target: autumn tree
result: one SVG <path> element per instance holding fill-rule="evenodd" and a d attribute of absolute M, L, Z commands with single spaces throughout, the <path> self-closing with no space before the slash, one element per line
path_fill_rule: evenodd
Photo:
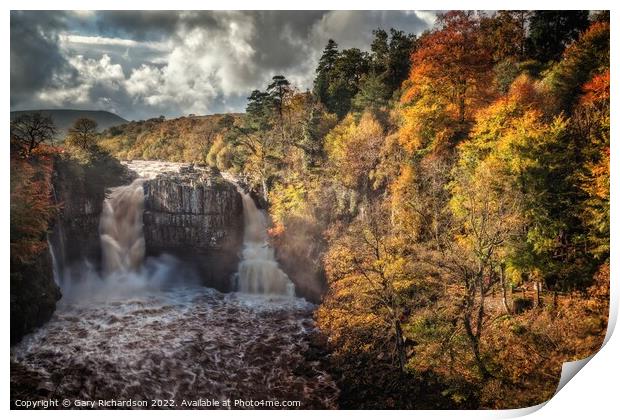
<path fill-rule="evenodd" d="M 456 120 L 462 123 L 471 116 L 470 110 L 487 103 L 490 73 L 492 65 L 491 55 L 482 41 L 479 18 L 471 12 L 449 12 L 438 17 L 439 28 L 427 34 L 420 39 L 418 47 L 412 57 L 412 69 L 407 88 L 403 95 L 403 102 L 409 103 L 426 94 L 436 95 L 449 103 L 454 111 Z"/>
<path fill-rule="evenodd" d="M 70 144 L 74 145 L 84 150 L 87 150 L 94 146 L 97 138 L 97 122 L 88 118 L 79 118 L 74 122 L 73 126 L 69 129 L 66 141 Z"/>
<path fill-rule="evenodd" d="M 24 157 L 29 157 L 36 148 L 41 144 L 47 142 L 51 142 L 54 138 L 57 132 L 56 128 L 51 117 L 38 112 L 32 113 L 21 114 L 11 121 L 10 128 L 10 137 L 12 149 Z"/>
<path fill-rule="evenodd" d="M 486 46 L 492 53 L 492 57 L 495 62 L 499 62 L 511 59 L 517 61 L 522 61 L 526 59 L 526 48 L 528 33 L 528 21 L 532 12 L 521 10 L 500 10 L 488 16 L 481 16 L 480 23 L 481 35 Z"/>
<path fill-rule="evenodd" d="M 54 216 L 57 209 L 51 198 L 51 179 L 53 167 L 51 156 L 42 156 L 36 162 L 20 159 L 11 159 L 10 196 L 10 243 L 12 268 L 14 263 L 21 264 L 34 262 L 47 247 L 46 235 L 48 224 Z"/>
<path fill-rule="evenodd" d="M 403 333 L 402 322 L 406 315 L 406 297 L 415 281 L 407 261 L 402 254 L 403 249 L 397 238 L 391 234 L 386 211 L 379 204 L 370 207 L 361 215 L 344 231 L 333 237 L 333 242 L 325 262 L 329 281 L 332 286 L 318 315 L 319 324 L 337 344 L 339 348 L 350 354 L 365 352 L 369 345 L 377 354 L 382 350 L 387 351 L 393 364 L 401 371 L 405 371 L 406 361 L 405 337 Z"/>
<path fill-rule="evenodd" d="M 587 231 L 588 251 L 602 264 L 609 257 L 610 219 L 610 72 L 607 70 L 594 76 L 583 88 L 583 93 L 572 118 L 575 137 L 579 139 L 585 139 L 581 152 L 583 157 L 583 163 L 579 169 L 578 177 L 580 186 L 587 198 L 581 203 L 582 209 L 582 218 Z"/>
<path fill-rule="evenodd" d="M 379 161 L 381 147 L 385 137 L 384 130 L 379 121 L 370 113 L 364 113 L 358 122 L 351 114 L 347 117 L 325 137 L 325 146 L 330 166 L 334 172 L 335 178 L 346 187 L 365 195 L 370 191 L 372 174 Z"/>
<path fill-rule="evenodd" d="M 610 52 L 610 29 L 609 22 L 594 22 L 574 43 L 567 48 L 560 61 L 553 66 L 543 80 L 544 85 L 548 87 L 550 91 L 551 112 L 557 112 L 561 111 L 570 112 L 577 101 L 584 84 L 590 81 L 593 77 L 609 68 Z"/>

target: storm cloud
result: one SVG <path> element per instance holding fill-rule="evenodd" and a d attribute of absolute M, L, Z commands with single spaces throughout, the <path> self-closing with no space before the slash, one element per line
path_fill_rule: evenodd
<path fill-rule="evenodd" d="M 46 108 L 102 109 L 114 112 L 128 119 L 138 119 L 161 115 L 172 117 L 191 113 L 202 114 L 244 110 L 247 95 L 254 89 L 264 88 L 274 74 L 283 74 L 300 89 L 311 88 L 314 70 L 324 46 L 331 37 L 343 48 L 355 47 L 368 50 L 373 29 L 391 27 L 418 34 L 433 25 L 434 12 L 382 11 L 182 11 L 177 12 L 159 11 L 142 12 L 130 11 L 64 12 L 15 11 L 11 14 L 11 110 Z"/>

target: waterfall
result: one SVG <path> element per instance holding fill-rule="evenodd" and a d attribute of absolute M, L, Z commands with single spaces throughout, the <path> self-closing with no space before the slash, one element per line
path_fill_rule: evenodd
<path fill-rule="evenodd" d="M 50 253 L 52 264 L 53 279 L 56 285 L 60 287 L 61 285 L 61 279 L 59 265 L 54 247 L 50 238 L 49 232 L 47 238 L 48 249 Z"/>
<path fill-rule="evenodd" d="M 268 244 L 267 229 L 267 220 L 265 214 L 257 208 L 251 196 L 243 191 L 239 190 L 242 197 L 244 224 L 244 246 L 237 276 L 237 290 L 244 293 L 257 294 L 268 294 L 294 296 L 295 292 L 294 285 L 286 274 L 279 267 L 276 261 L 273 248 Z"/>
<path fill-rule="evenodd" d="M 119 272 L 123 273 L 138 270 L 142 264 L 145 252 L 145 243 L 143 233 L 143 224 L 142 220 L 144 203 L 143 179 L 137 179 L 129 185 L 113 188 L 104 202 L 100 222 L 100 234 L 102 249 L 102 259 L 104 274 Z"/>
<path fill-rule="evenodd" d="M 57 212 L 52 233 L 48 232 L 46 236 L 48 247 L 52 261 L 53 277 L 56 285 L 60 287 L 62 286 L 62 281 L 66 263 L 65 256 L 65 235 L 63 227 L 63 222 L 59 211 Z M 51 189 L 54 203 L 57 204 L 61 201 L 57 196 L 56 189 L 52 182 Z"/>

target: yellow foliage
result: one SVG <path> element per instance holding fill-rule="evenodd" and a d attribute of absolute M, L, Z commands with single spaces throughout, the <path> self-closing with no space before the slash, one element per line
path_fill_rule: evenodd
<path fill-rule="evenodd" d="M 357 188 L 368 183 L 369 177 L 379 161 L 381 147 L 385 139 L 383 127 L 370 113 L 364 113 L 358 123 L 351 113 L 325 136 L 325 148 L 330 164 L 333 169 L 338 180 L 345 186 L 349 188 Z"/>

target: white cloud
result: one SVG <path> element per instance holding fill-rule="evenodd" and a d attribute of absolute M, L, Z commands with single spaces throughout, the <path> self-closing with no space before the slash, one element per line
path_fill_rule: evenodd
<path fill-rule="evenodd" d="M 116 106 L 112 97 L 116 93 L 124 91 L 125 76 L 120 64 L 113 64 L 109 56 L 104 54 L 99 60 L 87 59 L 82 56 L 68 57 L 68 61 L 77 72 L 77 80 L 70 80 L 66 75 L 58 75 L 55 81 L 54 86 L 39 92 L 38 97 L 42 103 L 54 106 L 91 105 L 93 104 L 102 109 L 116 110 Z M 92 94 L 96 91 L 96 95 Z"/>
<path fill-rule="evenodd" d="M 413 13 L 419 18 L 423 20 L 429 27 L 433 26 L 436 20 L 437 15 L 436 12 L 432 11 L 414 11 Z"/>
<path fill-rule="evenodd" d="M 63 49 L 80 46 L 102 46 L 136 48 L 143 48 L 161 51 L 166 51 L 170 49 L 172 44 L 168 42 L 137 41 L 130 39 L 117 38 L 98 36 L 93 36 L 79 35 L 67 33 L 60 33 L 59 38 L 60 45 Z"/>
<path fill-rule="evenodd" d="M 106 84 L 117 89 L 123 84 L 125 77 L 122 67 L 118 64 L 113 64 L 109 56 L 105 53 L 99 60 L 91 59 L 87 59 L 80 55 L 68 58 L 69 63 L 78 71 L 81 78 L 85 84 L 93 85 L 96 83 L 101 83 Z"/>
<path fill-rule="evenodd" d="M 260 78 L 260 73 L 254 68 L 253 59 L 255 51 L 250 42 L 254 29 L 251 24 L 242 25 L 232 20 L 226 26 L 226 31 L 212 31 L 206 28 L 182 29 L 178 35 L 179 42 L 173 46 L 163 61 L 165 65 L 159 68 L 152 65 L 143 65 L 132 72 L 126 84 L 128 94 L 142 98 L 149 105 L 162 105 L 175 106 L 183 113 L 204 113 L 211 112 L 210 106 L 212 101 L 219 96 L 246 94 L 255 87 Z"/>

